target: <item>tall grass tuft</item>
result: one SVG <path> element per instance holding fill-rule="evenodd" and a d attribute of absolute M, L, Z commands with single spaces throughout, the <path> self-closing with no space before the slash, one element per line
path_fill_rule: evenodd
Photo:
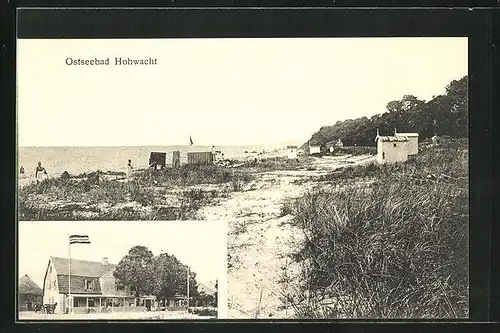
<path fill-rule="evenodd" d="M 368 166 L 352 170 L 358 177 L 374 172 L 375 182 L 363 187 L 347 185 L 336 190 L 317 189 L 306 194 L 284 210 L 294 213 L 293 223 L 303 231 L 305 241 L 293 257 L 301 266 L 299 293 L 288 295 L 297 315 L 315 318 L 465 318 L 468 314 L 468 201 L 467 158 L 463 147 L 454 150 L 449 147 L 431 147 L 409 163 L 383 166 Z"/>

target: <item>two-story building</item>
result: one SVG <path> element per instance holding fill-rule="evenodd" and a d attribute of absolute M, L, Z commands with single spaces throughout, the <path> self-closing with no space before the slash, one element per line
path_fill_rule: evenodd
<path fill-rule="evenodd" d="M 50 257 L 44 278 L 43 293 L 43 304 L 56 304 L 55 313 L 66 313 L 70 312 L 81 313 L 112 311 L 140 311 L 151 310 L 155 305 L 155 297 L 147 297 L 135 298 L 133 293 L 116 279 L 113 275 L 116 265 L 109 263 L 106 257 L 99 262 L 71 259 L 71 275 L 69 275 L 70 263 L 68 258 Z M 68 287 L 71 282 L 71 288 Z"/>

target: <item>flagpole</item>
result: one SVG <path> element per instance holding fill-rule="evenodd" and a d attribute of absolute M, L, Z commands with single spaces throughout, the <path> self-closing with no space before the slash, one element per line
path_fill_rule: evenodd
<path fill-rule="evenodd" d="M 70 313 L 72 312 L 71 295 L 71 246 L 70 237 L 68 233 L 68 246 L 69 262 L 68 281 L 68 313 Z"/>
<path fill-rule="evenodd" d="M 189 267 L 187 267 L 187 303 L 188 301 L 187 305 L 189 309 L 189 304 L 190 306 L 189 301 Z"/>

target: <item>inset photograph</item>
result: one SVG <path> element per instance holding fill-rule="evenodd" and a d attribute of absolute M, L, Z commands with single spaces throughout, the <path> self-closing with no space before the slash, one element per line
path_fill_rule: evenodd
<path fill-rule="evenodd" d="M 19 320 L 126 320 L 215 319 L 226 315 L 219 312 L 219 304 L 225 309 L 226 257 L 225 241 L 226 233 L 220 223 L 188 222 L 124 222 L 116 223 L 62 222 L 23 222 L 19 224 L 19 278 L 17 307 Z"/>

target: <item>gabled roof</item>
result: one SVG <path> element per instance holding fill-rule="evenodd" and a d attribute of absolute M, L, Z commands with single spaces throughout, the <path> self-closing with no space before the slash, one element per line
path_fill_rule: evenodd
<path fill-rule="evenodd" d="M 419 133 L 396 133 L 396 136 L 400 136 L 413 137 L 418 137 L 419 135 Z"/>
<path fill-rule="evenodd" d="M 35 282 L 31 280 L 28 275 L 25 275 L 19 279 L 19 294 L 28 294 L 39 295 L 43 295 L 43 291 L 42 290 Z"/>
<path fill-rule="evenodd" d="M 407 142 L 408 140 L 409 139 L 405 136 L 401 136 L 399 135 L 397 136 L 377 136 L 375 140 L 375 141 L 379 140 L 383 142 Z"/>
<path fill-rule="evenodd" d="M 71 259 L 71 275 L 91 277 L 99 277 L 114 270 L 117 265 L 111 264 L 104 265 L 100 262 L 90 261 L 75 259 Z M 69 258 L 49 257 L 52 262 L 58 275 L 68 275 L 69 269 Z"/>

